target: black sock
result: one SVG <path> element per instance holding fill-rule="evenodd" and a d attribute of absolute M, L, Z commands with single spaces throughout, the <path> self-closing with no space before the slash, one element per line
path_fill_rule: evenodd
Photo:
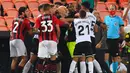
<path fill-rule="evenodd" d="M 41 59 L 38 59 L 38 64 L 43 64 L 43 61 L 45 60 Z"/>
<path fill-rule="evenodd" d="M 15 73 L 15 70 L 11 70 L 11 73 Z"/>
<path fill-rule="evenodd" d="M 23 69 L 23 67 L 19 66 L 18 67 L 18 73 L 22 73 Z"/>

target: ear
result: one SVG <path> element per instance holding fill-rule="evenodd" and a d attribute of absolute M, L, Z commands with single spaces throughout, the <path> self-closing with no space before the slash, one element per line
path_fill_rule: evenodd
<path fill-rule="evenodd" d="M 22 16 L 23 15 L 26 13 L 22 12 Z"/>

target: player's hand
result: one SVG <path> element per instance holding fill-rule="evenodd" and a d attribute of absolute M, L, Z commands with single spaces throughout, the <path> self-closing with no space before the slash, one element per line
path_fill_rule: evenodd
<path fill-rule="evenodd" d="M 39 33 L 39 30 L 37 28 L 33 28 L 33 33 Z"/>
<path fill-rule="evenodd" d="M 96 48 L 101 48 L 102 44 L 100 41 L 96 46 Z"/>
<path fill-rule="evenodd" d="M 76 12 L 75 17 L 79 17 L 79 13 L 77 13 Z"/>
<path fill-rule="evenodd" d="M 97 10 L 96 7 L 95 5 L 93 9 L 96 10 Z"/>
<path fill-rule="evenodd" d="M 64 18 L 60 18 L 60 20 L 64 22 L 65 24 L 69 24 L 69 22 L 66 22 L 68 21 Z"/>

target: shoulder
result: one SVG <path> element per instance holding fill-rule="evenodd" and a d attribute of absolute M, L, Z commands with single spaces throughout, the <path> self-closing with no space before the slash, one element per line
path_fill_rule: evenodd
<path fill-rule="evenodd" d="M 37 18 L 43 15 L 41 14 L 40 13 L 37 17 Z"/>
<path fill-rule="evenodd" d="M 110 18 L 110 16 L 108 15 L 106 16 L 104 17 L 106 18 Z"/>
<path fill-rule="evenodd" d="M 96 20 L 96 17 L 94 16 L 95 15 L 89 12 L 87 12 L 87 17 L 89 18 L 93 18 L 91 19 Z"/>
<path fill-rule="evenodd" d="M 121 66 L 126 67 L 125 64 L 121 63 L 120 64 Z"/>
<path fill-rule="evenodd" d="M 26 18 L 24 19 L 24 23 L 30 23 L 30 20 Z"/>
<path fill-rule="evenodd" d="M 122 19 L 120 16 L 116 15 L 115 18 Z"/>

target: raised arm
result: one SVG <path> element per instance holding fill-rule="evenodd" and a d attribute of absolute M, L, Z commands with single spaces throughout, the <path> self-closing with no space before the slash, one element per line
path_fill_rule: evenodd
<path fill-rule="evenodd" d="M 123 20 L 125 20 L 127 16 L 128 12 L 130 9 L 130 3 L 127 8 L 127 9 L 124 10 L 123 15 Z M 130 1 L 130 0 L 129 0 L 129 1 Z"/>

